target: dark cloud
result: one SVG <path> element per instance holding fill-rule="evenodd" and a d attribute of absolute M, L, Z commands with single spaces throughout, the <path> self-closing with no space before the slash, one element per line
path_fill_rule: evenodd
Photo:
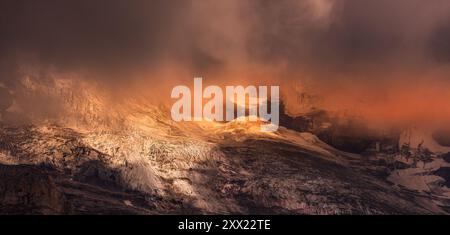
<path fill-rule="evenodd" d="M 448 27 L 440 31 L 432 32 L 437 23 L 447 17 L 447 11 L 450 7 L 450 3 L 443 1 L 400 0 L 396 1 L 384 0 L 373 1 L 369 0 L 326 0 L 317 2 L 328 2 L 331 6 L 329 11 L 320 18 L 314 17 L 314 11 L 308 1 L 300 1 L 283 0 L 279 1 L 255 1 L 254 5 L 257 13 L 257 22 L 250 33 L 249 52 L 256 59 L 266 63 L 287 62 L 295 66 L 300 64 L 317 68 L 318 67 L 330 66 L 338 69 L 350 66 L 354 67 L 363 64 L 385 63 L 391 60 L 409 60 L 411 55 L 429 57 L 427 53 L 416 55 L 423 50 L 429 50 L 427 44 L 432 43 L 432 49 L 438 57 L 445 56 L 448 46 Z M 431 34 L 435 35 L 430 43 L 427 39 Z"/>
<path fill-rule="evenodd" d="M 144 60 L 155 59 L 160 53 L 161 47 L 170 42 L 170 33 L 178 17 L 188 5 L 182 1 L 146 1 L 135 0 L 131 1 L 113 0 L 70 0 L 66 1 L 50 0 L 35 1 L 25 0 L 3 0 L 0 4 L 0 48 L 3 53 L 16 56 L 31 55 L 36 56 L 39 60 L 63 67 L 104 66 L 114 68 L 116 64 L 129 65 Z"/>
<path fill-rule="evenodd" d="M 433 32 L 430 36 L 428 43 L 429 47 L 430 57 L 435 61 L 439 63 L 449 63 L 450 61 L 450 21 L 438 26 Z"/>
<path fill-rule="evenodd" d="M 162 61 L 170 61 L 177 66 L 188 68 L 197 74 L 207 71 L 219 71 L 236 63 L 257 63 L 267 68 L 280 63 L 287 63 L 294 70 L 300 66 L 309 68 L 313 73 L 327 68 L 334 71 L 355 69 L 366 64 L 376 64 L 381 67 L 392 61 L 399 64 L 412 58 L 419 60 L 431 58 L 440 63 L 449 62 L 449 27 L 445 23 L 450 3 L 444 0 L 425 1 L 421 0 L 305 0 L 301 1 L 289 0 L 229 0 L 225 1 L 167 0 L 39 0 L 1 0 L 0 5 L 0 75 L 3 82 L 14 75 L 17 68 L 31 58 L 39 63 L 69 70 L 90 69 L 116 74 L 115 70 L 130 70 L 145 66 L 157 65 Z"/>

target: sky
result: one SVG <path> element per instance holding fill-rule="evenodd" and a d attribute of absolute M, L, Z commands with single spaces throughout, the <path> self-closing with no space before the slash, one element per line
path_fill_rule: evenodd
<path fill-rule="evenodd" d="M 0 82 L 12 90 L 19 86 L 25 68 L 33 68 L 38 79 L 44 82 L 48 79 L 49 70 L 83 74 L 85 81 L 102 84 L 110 89 L 127 87 L 134 81 L 151 89 L 159 84 L 173 84 L 192 81 L 193 76 L 202 76 L 214 83 L 230 84 L 243 83 L 247 84 L 268 82 L 280 85 L 286 101 L 293 111 L 298 107 L 296 96 L 300 91 L 318 95 L 324 101 L 320 104 L 328 108 L 358 110 L 366 114 L 377 115 L 395 110 L 418 109 L 415 105 L 408 109 L 410 103 L 428 106 L 433 103 L 433 112 L 447 112 L 447 97 L 450 51 L 450 2 L 445 0 L 277 0 L 229 0 L 225 1 L 203 0 L 39 0 L 0 0 Z M 300 84 L 300 89 L 290 84 Z M 407 112 L 398 115 L 413 115 Z"/>

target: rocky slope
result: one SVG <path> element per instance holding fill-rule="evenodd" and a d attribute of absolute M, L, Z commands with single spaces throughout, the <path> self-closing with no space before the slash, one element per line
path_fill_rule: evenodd
<path fill-rule="evenodd" d="M 328 146 L 310 134 L 290 131 L 283 128 L 276 134 L 257 134 L 255 125 L 245 122 L 235 122 L 219 125 L 198 127 L 198 132 L 205 135 L 184 136 L 182 130 L 171 136 L 136 131 L 79 131 L 48 123 L 38 126 L 4 127 L 0 129 L 1 172 L 0 185 L 0 213 L 85 214 L 118 214 L 225 213 L 352 214 L 401 214 L 446 213 L 445 208 L 431 203 L 422 195 L 403 188 L 395 187 L 377 173 L 364 166 L 358 156 L 343 153 Z"/>
<path fill-rule="evenodd" d="M 58 119 L 45 118 L 25 113 L 35 121 L 24 123 L 4 121 L 25 112 L 19 107 L 7 112 L 0 127 L 0 214 L 247 214 L 424 214 L 449 213 L 448 200 L 444 194 L 412 189 L 394 180 L 387 180 L 393 171 L 391 163 L 379 163 L 387 158 L 377 155 L 373 159 L 340 151 L 326 144 L 310 133 L 293 131 L 282 127 L 275 133 L 260 132 L 260 122 L 250 122 L 244 118 L 227 123 L 202 122 L 194 123 L 175 123 L 167 116 L 170 112 L 162 106 L 152 106 L 138 100 L 131 100 L 111 105 L 97 91 L 78 83 L 79 90 L 69 81 L 55 82 L 55 87 L 40 86 L 26 79 L 24 86 L 30 97 L 35 97 L 35 93 L 45 94 L 59 101 Z"/>

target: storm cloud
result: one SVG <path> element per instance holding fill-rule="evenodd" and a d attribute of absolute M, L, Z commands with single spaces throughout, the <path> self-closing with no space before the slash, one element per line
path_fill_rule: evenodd
<path fill-rule="evenodd" d="M 232 0 L 222 1 L 200 0 L 41 0 L 0 0 L 0 82 L 12 88 L 19 77 L 21 68 L 30 64 L 39 68 L 51 67 L 63 71 L 82 71 L 96 74 L 85 79 L 101 82 L 124 84 L 133 77 L 129 73 L 143 70 L 156 71 L 168 64 L 175 70 L 188 71 L 188 80 L 194 76 L 226 73 L 235 70 L 239 73 L 244 67 L 250 70 L 277 71 L 269 76 L 286 81 L 307 79 L 316 87 L 326 87 L 322 95 L 328 95 L 325 90 L 333 90 L 336 85 L 350 83 L 354 81 L 373 82 L 412 79 L 428 79 L 431 75 L 438 80 L 446 80 L 450 58 L 450 2 L 445 0 L 375 0 Z M 150 83 L 166 82 L 167 78 L 154 75 L 147 78 Z M 41 78 L 45 80 L 46 70 L 42 69 Z M 227 76 L 219 76 L 223 81 Z"/>
<path fill-rule="evenodd" d="M 381 62 L 408 55 L 423 56 L 444 63 L 448 60 L 449 15 L 450 3 L 444 0 L 425 1 L 421 0 L 378 1 L 364 0 L 310 0 L 296 1 L 292 0 L 270 1 L 265 0 L 225 1 L 185 1 L 171 0 L 167 1 L 137 0 L 128 1 L 118 0 L 69 0 L 65 1 L 49 0 L 34 1 L 26 0 L 2 0 L 0 4 L 0 47 L 3 65 L 27 56 L 60 67 L 100 67 L 117 68 L 169 59 L 186 66 L 196 65 L 203 70 L 236 60 L 261 63 L 266 66 L 282 61 L 294 66 L 298 65 L 317 67 L 331 66 L 336 67 L 365 63 Z"/>

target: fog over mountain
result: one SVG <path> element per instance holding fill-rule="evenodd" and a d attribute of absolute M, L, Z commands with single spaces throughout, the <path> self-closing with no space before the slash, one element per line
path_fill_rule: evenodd
<path fill-rule="evenodd" d="M 449 214 L 450 203 L 450 132 L 448 126 L 450 115 L 450 1 L 444 0 L 152 0 L 0 0 L 0 214 L 315 214 Z M 276 132 L 261 132 L 260 127 L 268 120 L 243 117 L 225 121 L 175 122 L 170 115 L 172 87 L 180 85 L 193 86 L 194 77 L 202 77 L 204 86 L 280 86 L 280 125 Z"/>
<path fill-rule="evenodd" d="M 16 1 L 2 0 L 0 10 L 0 50 L 0 81 L 12 89 L 30 66 L 44 82 L 48 72 L 54 70 L 80 74 L 83 79 L 101 82 L 103 86 L 117 86 L 121 89 L 133 79 L 141 81 L 150 89 L 157 84 L 188 82 L 195 76 L 202 76 L 214 81 L 229 83 L 259 81 L 262 77 L 274 83 L 286 84 L 295 83 L 305 84 L 309 92 L 317 93 L 326 98 L 338 96 L 338 102 L 327 106 L 347 108 L 355 104 L 352 100 L 366 100 L 386 98 L 385 94 L 379 95 L 379 89 L 388 92 L 407 92 L 401 89 L 403 83 L 411 84 L 436 82 L 429 88 L 439 90 L 431 93 L 443 93 L 440 83 L 447 83 L 450 50 L 448 45 L 450 30 L 448 13 L 450 2 L 443 0 L 423 1 L 419 0 L 381 1 L 340 0 L 298 1 L 287 0 L 275 1 L 254 0 L 238 1 L 147 1 L 135 0 L 126 2 L 118 0 L 68 1 L 45 0 L 35 5 L 33 1 L 22 0 Z M 291 89 L 286 85 L 284 89 L 287 97 L 293 97 Z M 341 92 L 353 95 L 350 100 L 341 96 Z M 417 86 L 406 90 L 418 91 Z M 429 101 L 445 98 L 437 96 Z"/>

